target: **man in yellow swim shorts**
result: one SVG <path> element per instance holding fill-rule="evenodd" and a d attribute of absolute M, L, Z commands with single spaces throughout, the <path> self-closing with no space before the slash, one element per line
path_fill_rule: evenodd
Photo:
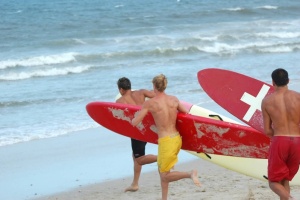
<path fill-rule="evenodd" d="M 179 133 L 176 133 L 169 136 L 166 136 L 162 138 L 159 138 L 158 143 L 158 156 L 157 160 L 158 168 L 161 173 L 170 171 L 177 162 L 178 161 L 178 157 L 177 156 L 180 150 L 182 143 L 181 137 L 180 137 Z"/>
<path fill-rule="evenodd" d="M 157 161 L 160 175 L 162 192 L 162 200 L 167 200 L 168 192 L 168 188 L 169 182 L 177 181 L 184 178 L 191 178 L 196 186 L 200 186 L 200 183 L 198 179 L 198 175 L 196 169 L 188 172 L 170 171 L 174 166 L 177 162 L 178 158 L 177 157 L 182 143 L 181 138 L 176 128 L 177 111 L 186 113 L 188 112 L 184 106 L 180 102 L 177 97 L 169 95 L 164 92 L 167 86 L 167 78 L 162 74 L 161 74 L 153 78 L 152 82 L 154 91 L 156 95 L 151 99 L 144 102 L 142 108 L 136 117 L 132 121 L 132 126 L 137 126 L 141 122 L 148 112 L 151 112 L 155 122 L 158 132 L 158 156 Z"/>

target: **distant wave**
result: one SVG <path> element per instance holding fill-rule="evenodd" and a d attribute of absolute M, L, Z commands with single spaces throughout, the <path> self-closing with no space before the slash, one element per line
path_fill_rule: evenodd
<path fill-rule="evenodd" d="M 35 57 L 12 60 L 0 61 L 0 69 L 3 69 L 21 66 L 27 67 L 30 66 L 35 66 L 48 65 L 66 63 L 76 61 L 75 55 L 76 57 L 77 53 L 70 52 L 72 53 L 66 53 L 55 55 L 39 56 Z"/>
<path fill-rule="evenodd" d="M 231 11 L 241 11 L 245 10 L 245 8 L 237 7 L 233 8 L 225 8 L 222 10 Z"/>
<path fill-rule="evenodd" d="M 90 66 L 80 66 L 76 67 L 72 67 L 60 68 L 42 69 L 36 70 L 29 72 L 18 72 L 10 73 L 3 75 L 0 76 L 0 80 L 9 81 L 26 79 L 34 77 L 41 77 L 52 76 L 65 75 L 70 74 L 81 73 L 90 69 L 92 67 Z"/>
<path fill-rule="evenodd" d="M 74 38 L 72 40 L 80 44 L 88 44 L 86 42 L 80 39 Z"/>
<path fill-rule="evenodd" d="M 300 43 L 299 45 L 289 46 L 285 46 L 277 45 L 270 47 L 269 47 L 258 49 L 259 52 L 268 53 L 286 53 L 290 52 L 299 51 L 300 49 Z"/>
<path fill-rule="evenodd" d="M 159 54 L 168 54 L 181 53 L 185 52 L 190 54 L 194 52 L 201 52 L 215 54 L 219 55 L 226 54 L 234 54 L 239 53 L 244 51 L 257 52 L 267 52 L 271 53 L 278 52 L 291 52 L 299 50 L 300 44 L 296 43 L 285 43 L 263 42 L 255 42 L 231 44 L 220 42 L 214 42 L 213 44 L 202 46 L 204 45 L 194 45 L 186 47 L 171 48 L 158 48 L 152 53 Z M 271 49 L 274 48 L 274 50 Z"/>
<path fill-rule="evenodd" d="M 259 9 L 264 9 L 271 10 L 278 9 L 278 6 L 264 5 L 266 6 L 256 7 Z"/>
<path fill-rule="evenodd" d="M 69 102 L 82 100 L 82 97 L 78 98 L 71 96 L 73 97 L 66 97 L 64 98 L 60 97 L 59 100 L 56 98 L 45 98 L 41 97 L 41 99 L 27 100 L 20 101 L 16 100 L 14 101 L 0 102 L 0 108 L 9 107 L 20 107 L 29 105 L 34 104 L 34 105 L 50 103 L 57 103 L 57 101 L 62 102 Z"/>
<path fill-rule="evenodd" d="M 34 129 L 37 131 L 33 134 L 31 129 L 27 131 L 31 133 L 26 133 L 20 134 L 18 130 L 15 130 L 11 128 L 8 130 L 0 130 L 2 131 L 13 132 L 10 134 L 1 134 L 1 131 L 0 134 L 0 146 L 5 146 L 14 144 L 22 142 L 26 142 L 34 140 L 49 138 L 55 137 L 59 136 L 78 131 L 99 127 L 100 126 L 95 123 L 93 124 L 85 122 L 81 122 L 74 125 L 75 124 L 70 124 L 66 125 L 66 127 L 57 128 L 55 129 L 47 127 L 41 127 L 38 129 Z"/>
<path fill-rule="evenodd" d="M 264 5 L 266 6 L 262 6 L 254 8 L 245 8 L 241 7 L 225 8 L 221 9 L 225 11 L 240 12 L 244 11 L 247 12 L 252 12 L 250 11 L 254 9 L 258 9 L 273 10 L 278 9 L 278 6 Z"/>
<path fill-rule="evenodd" d="M 110 52 L 101 54 L 97 54 L 85 55 L 84 58 L 78 55 L 78 59 L 83 60 L 93 60 L 97 59 L 102 58 L 113 60 L 127 59 L 131 58 L 134 59 L 143 56 L 147 55 L 147 57 L 156 56 L 167 57 L 176 55 L 181 54 L 192 55 L 199 52 L 219 55 L 226 54 L 226 55 L 239 53 L 244 51 L 253 52 L 268 52 L 267 48 L 277 47 L 278 51 L 286 49 L 288 49 L 291 51 L 297 51 L 299 44 L 296 42 L 285 41 L 287 42 L 271 41 L 265 40 L 260 42 L 260 38 L 271 37 L 286 38 L 290 39 L 291 38 L 298 37 L 298 34 L 281 33 L 275 34 L 277 33 L 272 34 L 268 32 L 264 33 L 259 33 L 251 35 L 255 40 L 243 43 L 236 41 L 242 38 L 235 38 L 235 36 L 227 35 L 221 35 L 214 37 L 205 37 L 203 38 L 198 35 L 194 42 L 193 39 L 187 39 L 178 43 L 185 43 L 181 46 L 167 47 L 155 47 L 154 49 L 142 50 L 135 50 L 116 52 Z M 228 40 L 234 40 L 234 42 L 225 42 Z M 199 41 L 201 37 L 203 42 Z M 270 50 L 269 53 L 273 53 Z M 256 41 L 257 38 L 259 41 Z"/>
<path fill-rule="evenodd" d="M 255 35 L 259 37 L 267 37 L 265 38 L 274 37 L 286 39 L 291 38 L 296 38 L 300 37 L 300 32 L 264 32 L 262 33 L 256 33 Z"/>

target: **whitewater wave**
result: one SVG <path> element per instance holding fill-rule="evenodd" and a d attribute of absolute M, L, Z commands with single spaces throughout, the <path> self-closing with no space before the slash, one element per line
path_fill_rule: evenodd
<path fill-rule="evenodd" d="M 233 8 L 225 8 L 222 10 L 229 11 L 241 11 L 245 10 L 245 8 L 237 7 Z"/>
<path fill-rule="evenodd" d="M 68 63 L 74 61 L 76 61 L 76 55 L 78 55 L 77 53 L 69 52 L 71 53 L 66 53 L 55 55 L 39 56 L 35 57 L 12 60 L 0 61 L 0 69 L 3 69 L 16 67 L 21 66 L 26 67 L 33 66 L 50 65 L 57 64 Z"/>
<path fill-rule="evenodd" d="M 62 127 L 55 129 L 54 130 L 48 127 L 36 129 L 35 128 L 36 132 L 35 134 L 29 133 L 25 133 L 21 134 L 17 131 L 12 129 L 5 130 L 12 133 L 8 135 L 0 133 L 0 146 L 5 146 L 14 144 L 22 142 L 26 142 L 34 140 L 50 138 L 57 137 L 63 135 L 64 135 L 75 132 L 99 127 L 99 125 L 95 123 L 91 124 L 92 123 L 78 123 L 78 124 L 74 126 L 74 124 L 68 124 L 64 127 Z"/>
<path fill-rule="evenodd" d="M 71 96 L 73 97 L 60 97 L 59 100 L 56 98 L 44 98 L 29 100 L 22 100 L 4 101 L 0 102 L 0 108 L 11 107 L 19 107 L 31 105 L 40 105 L 48 103 L 57 103 L 77 101 L 77 102 L 82 100 L 82 98 L 81 97 L 77 97 Z"/>
<path fill-rule="evenodd" d="M 285 39 L 294 38 L 299 38 L 300 36 L 300 32 L 265 32 L 261 33 L 258 33 L 254 34 L 258 37 L 261 37 L 266 38 L 273 37 Z"/>
<path fill-rule="evenodd" d="M 28 79 L 34 77 L 38 77 L 55 76 L 71 74 L 75 74 L 84 72 L 90 69 L 93 66 L 79 66 L 75 67 L 57 68 L 46 69 L 42 69 L 36 70 L 29 72 L 14 72 L 8 73 L 4 75 L 0 75 L 0 80 L 8 81 L 19 80 Z"/>
<path fill-rule="evenodd" d="M 278 9 L 278 6 L 264 5 L 266 6 L 262 6 L 256 8 L 258 9 L 260 9 L 273 10 Z"/>
<path fill-rule="evenodd" d="M 287 53 L 297 51 L 300 49 L 300 45 L 296 46 L 278 46 L 270 47 L 257 50 L 260 52 L 267 53 Z"/>
<path fill-rule="evenodd" d="M 242 11 L 249 10 L 250 12 L 251 8 L 235 7 L 231 8 L 224 8 L 221 10 L 228 11 Z M 262 9 L 271 10 L 275 10 L 279 8 L 278 6 L 266 5 L 257 7 L 253 8 L 255 9 Z"/>

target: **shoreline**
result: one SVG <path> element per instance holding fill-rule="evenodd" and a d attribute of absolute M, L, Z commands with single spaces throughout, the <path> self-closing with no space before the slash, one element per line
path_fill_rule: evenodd
<path fill-rule="evenodd" d="M 0 186 L 1 190 L 0 199 L 12 200 L 19 199 L 31 199 L 66 191 L 75 188 L 79 185 L 83 186 L 98 183 L 109 181 L 132 175 L 132 156 L 130 143 L 130 139 L 110 131 L 102 127 L 80 131 L 56 137 L 14 144 L 0 147 Z M 179 159 L 183 162 L 191 160 L 194 156 L 182 151 Z M 148 143 L 146 153 L 157 154 L 157 145 Z M 143 167 L 143 172 L 156 171 L 157 169 L 156 162 Z M 121 164 L 123 169 L 118 168 Z"/>
<path fill-rule="evenodd" d="M 184 163 L 175 164 L 175 170 L 185 171 L 197 168 L 199 179 L 202 185 L 201 187 L 196 187 L 193 183 L 191 179 L 185 179 L 170 183 L 168 199 L 172 200 L 191 199 L 215 200 L 219 199 L 230 200 L 271 200 L 278 199 L 277 195 L 272 192 L 268 186 L 267 182 L 248 177 L 218 166 L 202 159 L 198 159 Z M 139 182 L 139 190 L 135 192 L 124 192 L 124 189 L 131 184 L 132 178 L 131 176 L 109 181 L 83 186 L 79 186 L 71 190 L 42 197 L 33 199 L 34 200 L 65 200 L 69 199 L 76 200 L 96 200 L 109 199 L 116 200 L 120 199 L 125 200 L 139 199 L 140 200 L 153 199 L 157 200 L 161 198 L 161 192 L 159 175 L 157 171 L 142 173 Z M 300 190 L 300 186 L 291 186 L 292 194 Z"/>
<path fill-rule="evenodd" d="M 136 192 L 122 192 L 131 184 L 133 173 L 133 166 L 131 152 L 130 139 L 119 135 L 100 126 L 96 128 L 74 132 L 66 135 L 0 147 L 0 161 L 1 165 L 0 176 L 0 185 L 2 189 L 0 199 L 12 200 L 17 199 L 40 200 L 73 200 L 120 199 L 125 200 L 140 199 L 160 199 L 161 192 L 159 176 L 156 163 L 143 166 L 143 170 L 140 179 L 140 189 Z M 194 168 L 198 170 L 199 179 L 202 184 L 200 188 L 193 185 L 190 179 L 181 180 L 170 184 L 168 196 L 170 200 L 192 199 L 215 200 L 221 199 L 228 200 L 271 200 L 279 198 L 271 190 L 266 182 L 246 176 L 219 166 L 181 150 L 179 154 L 179 162 L 175 166 L 175 170 L 184 171 L 189 171 Z M 146 154 L 157 154 L 157 145 L 148 143 L 146 149 Z M 300 199 L 300 186 L 291 186 L 292 194 L 296 199 Z M 218 112 L 217 106 L 213 106 L 213 111 Z M 211 107 L 200 105 L 204 107 Z"/>

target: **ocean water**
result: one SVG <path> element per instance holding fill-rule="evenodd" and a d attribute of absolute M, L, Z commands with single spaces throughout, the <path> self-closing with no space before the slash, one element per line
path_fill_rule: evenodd
<path fill-rule="evenodd" d="M 98 127 L 86 113 L 85 104 L 94 101 L 113 101 L 118 92 L 116 82 L 121 77 L 125 76 L 131 79 L 133 88 L 152 89 L 151 79 L 160 72 L 168 76 L 169 84 L 166 92 L 175 95 L 182 100 L 200 105 L 211 100 L 202 90 L 198 83 L 196 75 L 199 70 L 212 67 L 233 70 L 270 83 L 270 74 L 275 68 L 282 67 L 290 71 L 291 87 L 300 84 L 300 2 L 288 0 L 247 1 L 223 0 L 208 1 L 178 0 L 161 1 L 157 0 L 140 1 L 124 0 L 54 0 L 50 1 L 40 0 L 19 1 L 15 0 L 0 0 L 0 146 L 12 145 L 17 143 L 69 134 L 75 131 Z"/>

